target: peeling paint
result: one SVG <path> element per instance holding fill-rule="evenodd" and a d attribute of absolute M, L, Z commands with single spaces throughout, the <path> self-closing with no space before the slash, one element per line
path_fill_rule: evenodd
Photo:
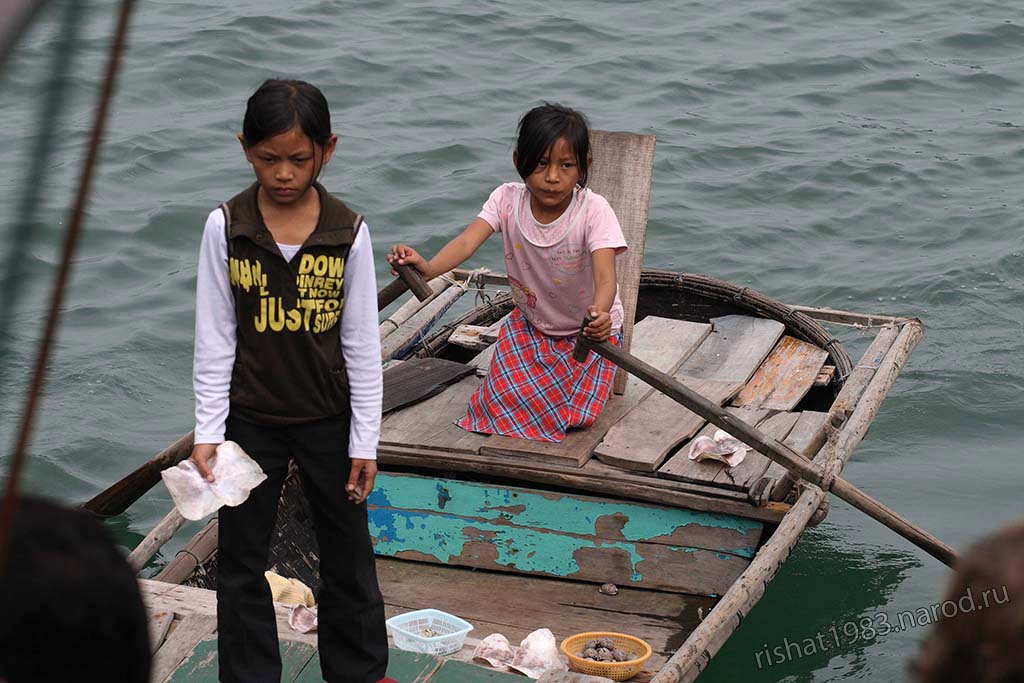
<path fill-rule="evenodd" d="M 453 481 L 440 482 L 435 478 L 382 474 L 378 475 L 376 489 L 369 498 L 369 505 L 380 507 L 397 507 L 407 510 L 442 510 L 457 516 L 477 518 L 500 523 L 513 523 L 519 526 L 546 528 L 559 532 L 581 535 L 599 535 L 598 522 L 602 517 L 618 515 L 626 519 L 620 533 L 622 540 L 635 542 L 670 536 L 679 528 L 691 524 L 734 531 L 740 534 L 759 533 L 763 525 L 757 521 L 726 515 L 621 502 L 584 500 L 564 495 L 516 490 L 492 485 Z M 734 548 L 711 549 L 752 558 L 756 552 L 753 547 L 742 546 Z M 392 505 L 392 496 L 399 503 Z"/>
<path fill-rule="evenodd" d="M 682 525 L 703 524 L 745 531 L 760 530 L 761 523 L 718 515 L 609 501 L 582 500 L 566 495 L 543 494 L 469 482 L 447 481 L 415 476 L 381 474 L 369 502 L 369 527 L 378 554 L 396 557 L 418 557 L 446 564 L 468 564 L 565 577 L 595 572 L 595 550 L 604 558 L 619 557 L 612 563 L 619 568 L 621 581 L 644 582 L 643 562 L 665 562 L 665 549 L 681 556 L 703 553 L 729 563 L 753 556 L 753 547 L 739 551 L 658 544 L 660 559 L 643 556 L 653 551 L 649 539 L 671 537 Z"/>
<path fill-rule="evenodd" d="M 439 509 L 444 510 L 447 502 L 451 500 L 451 496 L 447 488 L 444 487 L 441 483 L 437 483 L 437 500 Z"/>
<path fill-rule="evenodd" d="M 466 553 L 467 543 L 482 542 L 492 545 L 497 551 L 496 565 L 527 572 L 537 572 L 563 577 L 569 577 L 580 572 L 580 567 L 573 555 L 581 548 L 619 549 L 628 555 L 632 569 L 632 580 L 639 582 L 643 576 L 636 571 L 636 565 L 644 560 L 634 544 L 626 542 L 602 542 L 597 539 L 583 538 L 516 526 L 490 524 L 445 513 L 428 514 L 390 508 L 370 509 L 369 526 L 371 536 L 377 538 L 375 553 L 394 556 L 407 551 L 415 551 L 429 555 L 446 564 Z M 410 521 L 424 517 L 430 517 L 430 531 Z M 399 529 L 404 527 L 406 533 L 399 533 Z"/>

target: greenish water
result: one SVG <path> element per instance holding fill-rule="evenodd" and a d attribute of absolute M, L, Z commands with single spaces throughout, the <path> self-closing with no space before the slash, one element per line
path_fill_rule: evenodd
<path fill-rule="evenodd" d="M 193 290 L 199 237 L 206 212 L 250 181 L 236 141 L 245 98 L 266 75 L 300 76 L 323 87 L 342 140 L 324 182 L 368 216 L 378 249 L 401 239 L 434 251 L 466 223 L 495 185 L 515 177 L 510 157 L 514 123 L 523 111 L 546 98 L 580 107 L 599 128 L 655 133 L 658 141 L 645 265 L 710 274 L 751 286 L 788 302 L 921 317 L 927 333 L 845 473 L 848 479 L 958 548 L 1023 513 L 1021 456 L 1024 316 L 1024 181 L 1024 8 L 1018 3 L 889 0 L 622 2 L 337 3 L 264 1 L 243 3 L 141 2 L 64 315 L 25 485 L 67 501 L 83 501 L 189 429 Z M 807 533 L 764 598 L 701 681 L 905 680 L 905 665 L 928 630 L 923 627 L 866 639 L 843 626 L 940 601 L 947 572 L 936 562 L 844 504 L 834 503 L 827 522 Z M 33 354 L 113 17 L 112 2 L 95 0 L 86 12 L 69 73 L 66 113 L 54 130 L 38 130 L 63 4 L 54 1 L 0 77 L 0 174 L 4 309 L 10 323 L 0 370 L 5 387 L 0 426 L 9 442 Z M 14 252 L 12 218 L 41 150 L 53 151 L 37 184 L 43 191 L 27 248 Z M 109 525 L 127 546 L 133 545 L 170 507 L 167 495 L 157 489 Z M 759 669 L 758 651 L 826 633 L 841 634 L 827 649 Z M 489 244 L 473 262 L 501 269 L 500 253 Z"/>

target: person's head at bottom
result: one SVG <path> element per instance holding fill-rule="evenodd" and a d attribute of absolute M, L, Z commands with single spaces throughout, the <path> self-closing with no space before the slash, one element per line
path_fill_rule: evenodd
<path fill-rule="evenodd" d="M 19 501 L 0 579 L 0 682 L 13 683 L 92 682 L 147 683 L 150 670 L 149 638 L 146 613 L 134 574 L 106 529 L 86 511 L 74 510 L 43 500 L 27 497 Z"/>
<path fill-rule="evenodd" d="M 1007 683 L 1024 681 L 1024 608 L 1014 602 L 1024 598 L 1024 522 L 1018 522 L 982 539 L 960 558 L 955 567 L 955 573 L 942 603 L 925 609 L 938 616 L 918 658 L 911 663 L 911 670 L 917 683 Z"/>

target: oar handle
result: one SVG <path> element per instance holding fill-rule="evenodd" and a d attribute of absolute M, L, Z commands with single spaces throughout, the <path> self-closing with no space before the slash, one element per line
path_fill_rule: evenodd
<path fill-rule="evenodd" d="M 798 479 L 802 479 L 832 493 L 883 524 L 949 566 L 953 566 L 957 556 L 955 551 L 940 540 L 858 489 L 844 479 L 826 477 L 814 463 L 782 443 L 728 412 L 667 374 L 660 371 L 618 347 L 606 342 L 596 342 L 580 334 L 573 352 L 573 358 L 585 358 L 589 351 L 596 352 L 663 393 L 704 419 L 726 431 L 771 460 L 783 466 Z"/>
<path fill-rule="evenodd" d="M 591 349 L 591 346 L 594 342 L 584 335 L 584 329 L 595 319 L 589 312 L 585 314 L 579 331 L 577 335 L 577 342 L 573 351 L 573 359 L 578 363 L 584 362 L 587 358 Z"/>
<path fill-rule="evenodd" d="M 398 273 L 398 277 L 379 291 L 378 296 L 378 310 L 382 310 L 392 303 L 407 290 L 411 290 L 418 300 L 423 301 L 433 295 L 433 290 L 417 269 L 409 265 L 392 264 L 393 269 Z"/>

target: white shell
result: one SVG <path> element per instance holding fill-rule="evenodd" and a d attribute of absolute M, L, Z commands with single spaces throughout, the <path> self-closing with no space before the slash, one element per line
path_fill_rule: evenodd
<path fill-rule="evenodd" d="M 505 636 L 499 633 L 495 633 L 488 636 L 479 642 L 473 653 L 473 658 L 485 661 L 492 667 L 505 672 L 513 660 L 515 655 L 509 642 Z"/>
<path fill-rule="evenodd" d="M 568 667 L 562 659 L 559 653 L 555 637 L 549 629 L 543 628 L 531 633 L 520 643 L 520 647 L 509 668 L 532 678 L 538 678 L 547 671 L 567 671 Z"/>
<path fill-rule="evenodd" d="M 310 608 L 300 604 L 293 606 L 289 612 L 288 621 L 289 625 L 292 629 L 301 633 L 308 633 L 317 629 L 318 623 L 317 612 L 315 608 Z"/>
<path fill-rule="evenodd" d="M 691 442 L 688 455 L 689 459 L 700 461 L 709 459 L 721 462 L 730 467 L 734 467 L 739 464 L 745 459 L 746 451 L 751 450 L 743 443 L 723 430 L 716 430 L 714 437 L 702 436 L 698 437 Z"/>

